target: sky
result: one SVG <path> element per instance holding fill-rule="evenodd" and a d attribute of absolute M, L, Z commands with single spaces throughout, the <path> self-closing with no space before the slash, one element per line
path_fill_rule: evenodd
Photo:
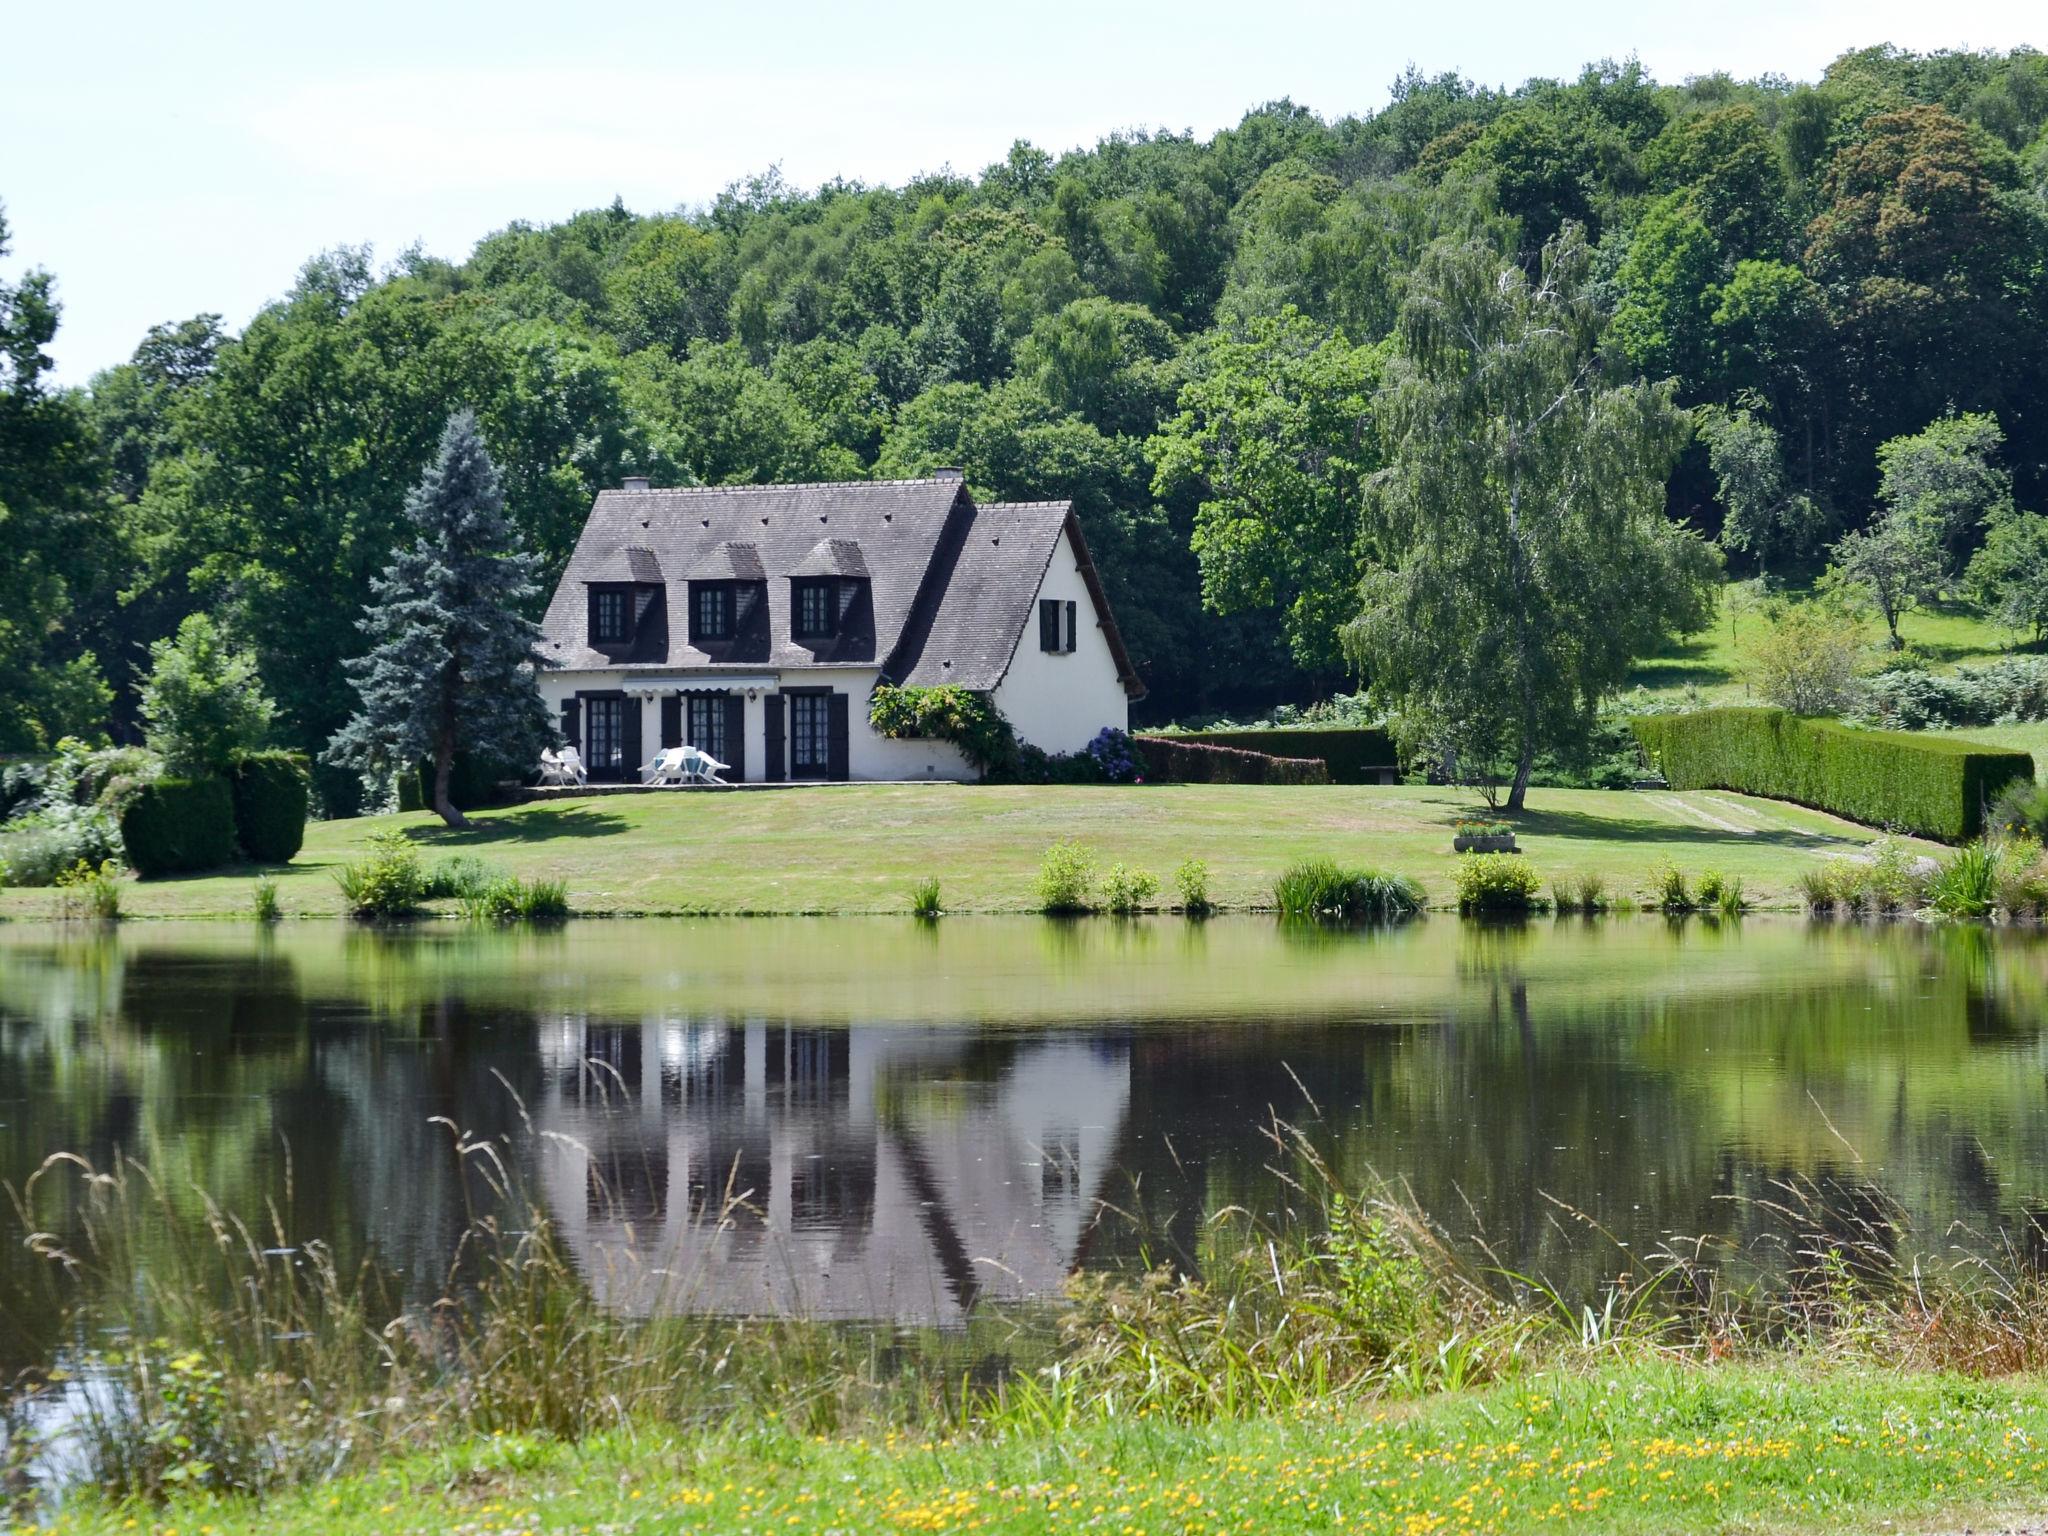
<path fill-rule="evenodd" d="M 885 184 L 940 167 L 975 173 L 1021 137 L 1055 153 L 1127 128 L 1214 133 L 1259 103 L 1285 96 L 1331 117 L 1380 109 L 1405 65 L 1510 87 L 1531 76 L 1572 77 L 1586 61 L 1635 54 L 1660 81 L 1714 72 L 1813 79 L 1840 52 L 1885 41 L 1909 48 L 2048 46 L 2039 0 L 1669 3 L 1601 0 L 1537 7 L 1520 0 L 1345 5 L 1316 0 L 1087 0 L 995 6 L 964 0 L 724 5 L 506 0 L 474 5 L 358 0 L 345 7 L 148 0 L 75 0 L 0 11 L 11 67 L 0 95 L 0 196 L 13 237 L 0 274 L 38 265 L 54 273 L 65 316 L 54 350 L 61 381 L 75 384 L 128 357 L 148 325 L 215 310 L 235 329 L 288 287 L 308 256 L 340 244 L 371 244 L 381 264 L 412 245 L 458 260 L 484 235 L 517 220 L 545 222 L 620 198 L 640 212 L 701 205 L 732 181 L 776 165 L 799 187 L 834 177 Z"/>

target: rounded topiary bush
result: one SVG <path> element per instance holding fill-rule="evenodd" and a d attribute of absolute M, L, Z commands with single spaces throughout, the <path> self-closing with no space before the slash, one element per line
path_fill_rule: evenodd
<path fill-rule="evenodd" d="M 288 863 L 302 847 L 310 797 L 308 773 L 302 761 L 290 752 L 268 751 L 246 754 L 235 760 L 230 781 L 235 834 L 244 855 L 255 863 Z"/>
<path fill-rule="evenodd" d="M 189 779 L 160 778 L 139 787 L 121 813 L 120 826 L 129 864 L 144 878 L 211 869 L 231 862 L 235 856 L 236 834 L 233 798 L 227 781 L 217 778 Z"/>

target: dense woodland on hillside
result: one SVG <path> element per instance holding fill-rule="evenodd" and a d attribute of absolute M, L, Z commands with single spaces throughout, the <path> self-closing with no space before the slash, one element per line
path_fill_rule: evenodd
<path fill-rule="evenodd" d="M 1410 70 L 1380 114 L 1330 120 L 1282 101 L 1211 137 L 1126 134 L 1059 156 L 1023 143 L 978 175 L 938 172 L 896 189 L 837 183 L 803 192 L 770 173 L 728 189 L 707 208 L 652 216 L 615 206 L 490 235 L 459 265 L 411 250 L 380 269 L 366 249 L 326 251 L 237 336 L 208 314 L 153 327 L 128 362 L 69 392 L 44 379 L 62 277 L 33 274 L 0 297 L 0 749 L 38 748 L 66 733 L 132 735 L 144 648 L 202 609 L 255 652 L 286 742 L 317 753 L 355 706 L 341 663 L 367 649 L 355 620 L 398 540 L 403 505 L 454 409 L 472 406 L 504 479 L 509 512 L 553 581 L 595 491 L 635 472 L 671 484 L 909 476 L 959 464 L 977 495 L 1075 499 L 1152 696 L 1153 715 L 1317 693 L 1346 681 L 1339 631 L 1359 606 L 1361 497 L 1387 449 L 1374 412 L 1399 306 L 1432 241 L 1476 241 L 1529 268 L 1568 224 L 1583 229 L 1608 366 L 1618 375 L 1671 380 L 1697 428 L 1668 482 L 1668 515 L 1721 542 L 1733 573 L 1806 565 L 1878 509 L 1880 444 L 1970 412 L 1994 419 L 1987 450 L 2026 509 L 2048 505 L 2048 56 L 1870 50 L 1842 56 L 1817 84 L 1710 77 L 1663 86 L 1629 63 L 1502 92 Z"/>

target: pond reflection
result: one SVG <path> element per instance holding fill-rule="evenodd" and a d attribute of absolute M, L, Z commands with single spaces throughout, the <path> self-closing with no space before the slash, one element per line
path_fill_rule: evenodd
<path fill-rule="evenodd" d="M 1204 1216 L 1229 1203 L 1277 1213 L 1295 1199 L 1261 1130 L 1276 1114 L 1304 1130 L 1349 1183 L 1390 1182 L 1463 1242 L 1486 1244 L 1497 1262 L 1583 1293 L 1666 1245 L 1704 1240 L 1715 1260 L 1767 1279 L 1784 1271 L 1787 1187 L 1815 1202 L 1809 1219 L 1882 1230 L 1914 1250 L 2039 1248 L 2028 1214 L 2048 1197 L 2048 944 L 2037 934 L 1905 924 L 1866 929 L 1754 918 L 1724 926 L 1645 919 L 1482 926 L 1443 919 L 1364 933 L 1301 932 L 1258 920 L 1049 923 L 1021 920 L 588 923 L 534 935 L 431 927 L 391 935 L 309 924 L 262 936 L 223 926 L 137 926 L 99 937 L 25 925 L 0 932 L 0 1178 L 17 1188 L 53 1152 L 140 1159 L 194 1204 L 199 1190 L 243 1213 L 275 1205 L 295 1236 L 327 1238 L 346 1264 L 372 1255 L 423 1300 L 438 1294 L 481 1189 L 452 1132 L 494 1140 L 514 1181 L 538 1198 L 603 1300 L 613 1306 L 958 1324 L 977 1306 L 1051 1294 L 1075 1268 L 1195 1254 Z M 0 1220 L 0 1368 L 45 1359 L 61 1322 L 9 1209 Z M 72 1218 L 47 1188 L 33 1217 L 61 1238 Z"/>

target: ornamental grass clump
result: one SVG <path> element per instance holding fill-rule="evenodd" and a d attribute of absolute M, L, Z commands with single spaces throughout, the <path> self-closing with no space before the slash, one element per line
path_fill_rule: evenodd
<path fill-rule="evenodd" d="M 1553 911 L 1560 915 L 1580 914 L 1593 915 L 1606 911 L 1608 904 L 1603 877 L 1588 872 L 1575 878 L 1554 879 L 1550 888 Z"/>
<path fill-rule="evenodd" d="M 1456 858 L 1454 878 L 1459 910 L 1468 914 L 1526 913 L 1535 907 L 1541 887 L 1539 876 L 1523 856 L 1504 853 L 1467 853 Z"/>
<path fill-rule="evenodd" d="M 925 920 L 932 920 L 942 915 L 941 891 L 940 882 L 936 876 L 927 876 L 912 888 L 910 899 L 910 912 L 914 917 Z"/>
<path fill-rule="evenodd" d="M 1668 914 L 1685 914 L 1697 910 L 1699 904 L 1684 873 L 1675 866 L 1667 863 L 1654 870 L 1651 875 L 1648 903 L 1653 909 Z"/>
<path fill-rule="evenodd" d="M 255 881 L 252 891 L 251 913 L 254 920 L 262 925 L 278 922 L 282 916 L 276 879 L 268 877 L 262 877 Z"/>
<path fill-rule="evenodd" d="M 542 878 L 526 881 L 506 875 L 500 875 L 458 899 L 458 911 L 470 921 L 510 922 L 559 920 L 569 915 L 566 885 L 564 881 Z"/>
<path fill-rule="evenodd" d="M 1112 865 L 1104 876 L 1102 891 L 1104 907 L 1110 912 L 1119 915 L 1132 915 L 1143 909 L 1158 893 L 1158 880 L 1151 872 L 1131 868 L 1119 862 Z"/>
<path fill-rule="evenodd" d="M 1067 839 L 1055 843 L 1048 848 L 1042 860 L 1036 886 L 1039 910 L 1049 915 L 1069 915 L 1092 911 L 1097 859 L 1092 849 L 1075 840 Z"/>
<path fill-rule="evenodd" d="M 1419 914 L 1426 905 L 1426 893 L 1418 883 L 1406 876 L 1371 868 L 1346 868 L 1328 859 L 1313 859 L 1290 866 L 1275 882 L 1274 902 L 1283 917 L 1294 919 L 1350 921 L 1389 920 Z"/>
<path fill-rule="evenodd" d="M 1980 918 L 1988 916 L 1997 908 L 2001 873 L 2001 845 L 1981 839 L 1952 851 L 1940 864 L 1928 884 L 1928 903 L 1936 913 L 1949 917 Z"/>

